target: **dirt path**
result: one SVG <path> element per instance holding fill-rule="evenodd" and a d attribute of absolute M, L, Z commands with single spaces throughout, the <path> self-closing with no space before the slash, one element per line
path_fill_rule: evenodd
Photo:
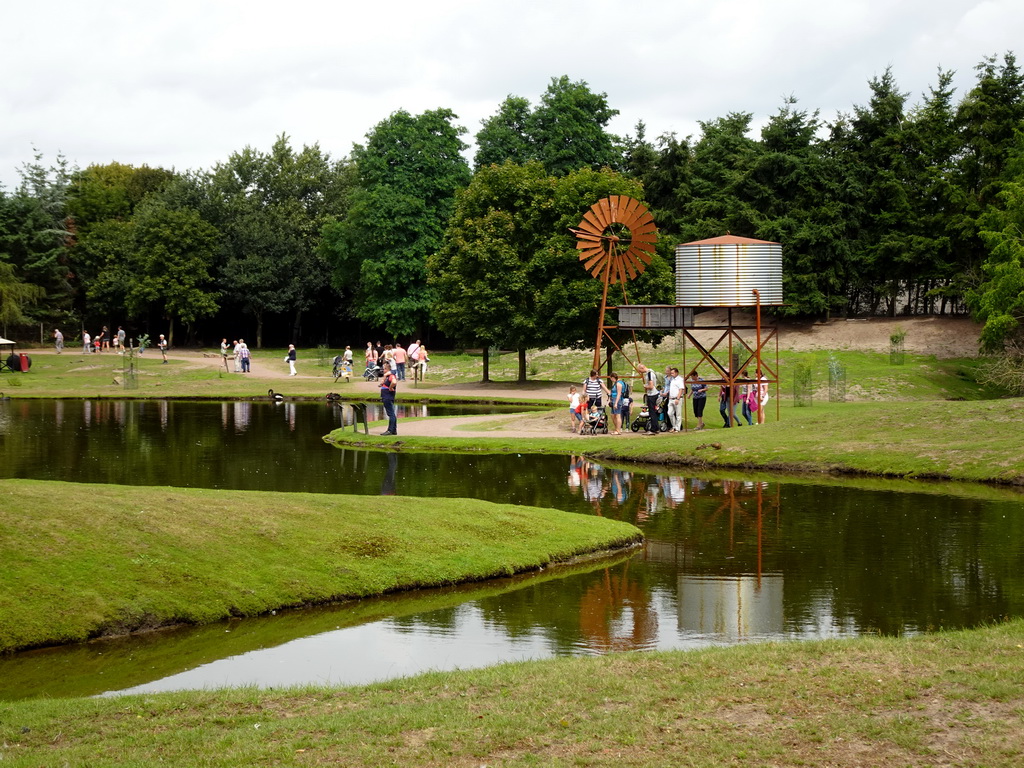
<path fill-rule="evenodd" d="M 779 348 L 797 351 L 842 350 L 889 352 L 889 336 L 896 330 L 906 330 L 905 350 L 912 353 L 933 354 L 941 358 L 977 355 L 979 326 L 966 317 L 906 317 L 902 318 L 837 319 L 821 323 L 779 323 Z M 569 436 L 568 406 L 550 409 L 547 413 L 511 414 L 416 420 L 401 419 L 399 423 L 400 436 L 438 436 L 473 439 L 483 435 L 500 433 L 504 437 L 536 437 Z M 528 401 L 544 400 L 559 402 L 565 400 L 565 385 L 546 382 L 528 382 L 523 385 L 503 383 L 439 384 L 431 382 L 417 385 L 407 380 L 399 389 L 399 403 L 404 393 L 458 397 L 470 400 L 501 399 Z M 251 362 L 251 377 L 272 382 L 275 388 L 289 380 L 306 385 L 314 379 L 327 390 L 347 394 L 359 393 L 371 402 L 378 399 L 378 386 L 357 376 L 349 383 L 332 381 L 321 374 L 308 376 L 311 360 L 297 360 L 297 376 L 291 377 L 282 356 L 254 352 Z M 218 353 L 173 349 L 167 357 L 195 368 L 220 368 L 224 364 Z M 713 310 L 697 316 L 699 325 L 725 324 L 726 310 Z M 733 324 L 754 325 L 754 314 L 743 310 L 733 310 Z M 697 331 L 693 334 L 701 340 L 719 335 L 720 331 Z M 633 433 L 626 429 L 621 439 L 644 439 L 643 433 Z M 50 348 L 32 350 L 32 354 L 54 354 Z M 82 354 L 79 349 L 67 348 L 64 354 Z M 147 359 L 159 356 L 158 350 L 148 350 Z M 95 357 L 113 357 L 116 353 L 107 351 Z M 233 372 L 233 359 L 228 359 L 228 369 Z M 587 436 L 579 436 L 582 445 Z"/>

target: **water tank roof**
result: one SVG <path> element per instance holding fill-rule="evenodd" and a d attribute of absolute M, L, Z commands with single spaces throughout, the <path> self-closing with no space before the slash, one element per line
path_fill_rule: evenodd
<path fill-rule="evenodd" d="M 707 245 L 711 246 L 720 245 L 763 244 L 779 245 L 779 243 L 774 242 L 736 236 L 729 234 L 726 235 L 687 243 L 680 245 Z"/>

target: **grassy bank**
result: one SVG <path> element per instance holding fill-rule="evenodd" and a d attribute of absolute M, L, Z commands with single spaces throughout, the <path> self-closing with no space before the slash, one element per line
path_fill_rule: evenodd
<path fill-rule="evenodd" d="M 87 354 L 72 350 L 61 355 L 35 354 L 29 373 L 0 373 L 0 391 L 11 397 L 166 397 L 249 398 L 265 396 L 268 389 L 283 390 L 290 397 L 321 398 L 330 390 L 352 399 L 376 397 L 375 387 L 358 376 L 352 383 L 334 382 L 330 364 L 336 349 L 319 354 L 317 350 L 299 349 L 299 377 L 282 379 L 284 350 L 260 350 L 251 375 L 224 371 L 217 351 L 174 353 L 166 366 L 158 354 L 147 354 L 137 360 L 137 389 L 124 388 L 123 359 L 115 353 Z M 930 355 L 907 354 L 905 365 L 890 366 L 888 354 L 869 352 L 782 352 L 780 362 L 782 400 L 791 398 L 794 373 L 798 365 L 809 369 L 816 401 L 828 400 L 830 362 L 845 371 L 846 399 L 852 401 L 963 399 L 986 399 L 1005 395 L 1003 391 L 978 383 L 985 360 L 978 358 L 940 359 Z M 571 382 L 579 383 L 590 369 L 591 357 L 587 351 L 544 350 L 532 353 L 533 373 L 525 383 L 516 383 L 516 369 L 502 363 L 491 368 L 491 385 L 480 385 L 483 359 L 478 355 L 432 352 L 429 374 L 421 385 L 409 379 L 400 388 L 400 395 L 407 398 L 444 399 L 444 387 L 474 386 L 469 399 L 478 401 L 492 388 L 516 389 L 522 401 L 550 398 L 552 386 L 559 392 Z M 643 361 L 660 372 L 669 364 L 684 368 L 680 351 L 674 344 L 645 351 Z M 629 365 L 617 354 L 614 368 L 625 373 Z M 419 395 L 419 388 L 441 390 Z"/>
<path fill-rule="evenodd" d="M 705 413 L 708 430 L 645 437 L 573 436 L 566 430 L 552 437 L 524 438 L 504 437 L 490 425 L 486 432 L 459 432 L 458 436 L 389 438 L 335 430 L 327 439 L 339 445 L 375 447 L 393 450 L 567 453 L 582 453 L 600 460 L 704 468 L 735 468 L 785 471 L 863 474 L 884 477 L 950 479 L 1023 485 L 1024 481 L 1024 453 L 1021 449 L 1020 425 L 1024 419 L 1024 398 L 981 401 L 948 401 L 816 404 L 808 409 L 783 404 L 781 420 L 760 426 L 721 429 L 718 412 L 710 409 Z M 543 414 L 517 419 L 545 419 Z"/>
<path fill-rule="evenodd" d="M 0 563 L 0 651 L 78 641 L 94 636 L 182 622 L 203 623 L 231 616 L 255 615 L 278 608 L 507 575 L 639 540 L 639 532 L 628 524 L 548 510 L 461 499 L 423 499 L 89 485 L 4 479 L 0 484 Z"/>
<path fill-rule="evenodd" d="M 252 689 L 173 693 L 109 699 L 45 700 L 0 704 L 0 758 L 5 766 L 69 765 L 144 766 L 159 761 L 174 765 L 231 766 L 269 765 L 628 766 L 963 766 L 1016 767 L 1024 760 L 1024 623 L 1017 621 L 993 627 L 918 637 L 746 645 L 687 652 L 633 654 L 509 664 L 476 671 L 432 674 L 358 688 L 257 691 Z"/>

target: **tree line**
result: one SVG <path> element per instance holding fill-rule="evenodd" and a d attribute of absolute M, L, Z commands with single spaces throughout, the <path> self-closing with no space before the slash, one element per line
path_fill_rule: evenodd
<path fill-rule="evenodd" d="M 701 123 L 699 136 L 648 138 L 642 122 L 625 138 L 607 131 L 616 110 L 586 83 L 554 77 L 536 102 L 511 94 L 479 128 L 472 164 L 457 116 L 444 107 L 415 116 L 401 109 L 373 127 L 348 156 L 335 160 L 317 144 L 295 149 L 284 134 L 266 151 L 247 146 L 211 168 L 184 172 L 116 163 L 73 169 L 62 156 L 48 168 L 40 155 L 22 167 L 19 187 L 0 191 L 0 325 L 6 335 L 40 324 L 70 330 L 102 325 L 168 330 L 171 340 L 214 343 L 225 332 L 274 343 L 325 343 L 331 330 L 391 338 L 440 334 L 451 344 L 521 349 L 553 345 L 578 348 L 593 342 L 600 288 L 578 263 L 571 228 L 595 201 L 612 193 L 634 196 L 650 206 L 660 231 L 656 257 L 642 277 L 628 286 L 633 303 L 672 303 L 674 245 L 729 233 L 783 243 L 785 316 L 972 313 L 985 324 L 982 341 L 989 351 L 1019 351 L 1024 311 L 1024 79 L 1012 53 L 980 61 L 972 88 L 956 99 L 952 72 L 938 71 L 935 84 L 913 104 L 890 70 L 868 82 L 870 99 L 827 123 L 789 97 L 757 132 L 751 113 L 733 113 Z"/>

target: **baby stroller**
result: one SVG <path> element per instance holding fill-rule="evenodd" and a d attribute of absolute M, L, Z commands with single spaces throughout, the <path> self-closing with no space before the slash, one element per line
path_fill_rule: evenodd
<path fill-rule="evenodd" d="M 671 425 L 668 416 L 666 406 L 668 398 L 664 395 L 659 395 L 657 403 L 658 413 L 658 420 L 657 429 L 661 432 L 669 432 Z M 647 427 L 647 423 L 649 419 L 649 411 L 647 406 L 646 399 L 644 399 L 639 415 L 634 419 L 630 427 L 633 432 L 638 432 Z"/>
<path fill-rule="evenodd" d="M 363 373 L 363 378 L 367 381 L 375 381 L 383 375 L 382 369 L 377 363 L 372 363 L 367 365 L 367 366 Z"/>
<path fill-rule="evenodd" d="M 351 363 L 346 363 L 341 355 L 333 357 L 332 366 L 332 373 L 335 383 L 339 380 L 337 379 L 344 377 L 347 383 L 351 381 L 352 371 Z"/>
<path fill-rule="evenodd" d="M 584 411 L 582 421 L 580 427 L 580 434 L 608 434 L 608 428 L 607 411 L 603 408 L 598 409 L 597 406 L 592 406 L 589 411 Z"/>

